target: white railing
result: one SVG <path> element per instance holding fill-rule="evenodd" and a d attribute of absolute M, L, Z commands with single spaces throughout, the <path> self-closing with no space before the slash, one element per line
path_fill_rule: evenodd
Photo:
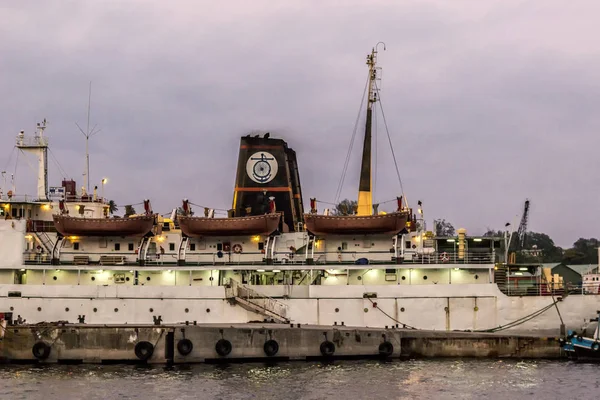
<path fill-rule="evenodd" d="M 439 252 L 433 251 L 429 253 L 404 253 L 403 263 L 424 264 L 486 264 L 495 262 L 495 252 L 467 252 L 469 251 L 461 252 Z"/>

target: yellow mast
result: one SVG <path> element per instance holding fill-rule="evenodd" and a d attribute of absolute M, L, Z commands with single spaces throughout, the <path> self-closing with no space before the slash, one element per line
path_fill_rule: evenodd
<path fill-rule="evenodd" d="M 372 111 L 373 105 L 377 100 L 377 94 L 375 86 L 375 81 L 377 77 L 376 63 L 377 53 L 376 48 L 373 48 L 371 54 L 367 56 L 367 61 L 366 63 L 369 67 L 368 95 L 369 93 L 367 108 L 366 121 L 361 168 L 358 199 L 357 215 L 362 216 L 372 215 L 373 211 L 372 189 L 371 154 L 371 143 L 372 137 L 371 133 L 372 117 Z"/>

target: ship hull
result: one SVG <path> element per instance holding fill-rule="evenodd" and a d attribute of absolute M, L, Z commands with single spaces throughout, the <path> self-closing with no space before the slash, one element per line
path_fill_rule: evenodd
<path fill-rule="evenodd" d="M 500 326 L 528 315 L 552 303 L 551 296 L 509 297 L 500 292 L 495 284 L 458 285 L 369 286 L 369 291 L 377 293 L 376 308 L 370 299 L 364 297 L 364 287 L 342 286 L 336 287 L 318 286 L 297 287 L 288 297 L 285 287 L 248 286 L 258 291 L 267 292 L 288 306 L 288 316 L 293 323 L 330 325 L 341 324 L 360 327 L 407 326 L 427 330 L 483 330 Z M 160 315 L 164 324 L 193 320 L 199 323 L 246 323 L 250 321 L 263 320 L 263 316 L 227 302 L 226 289 L 222 286 L 201 286 L 197 282 L 190 286 L 186 282 L 176 286 L 140 286 L 122 285 L 118 286 L 74 285 L 4 285 L 0 286 L 1 312 L 12 312 L 16 319 L 17 314 L 30 323 L 57 321 L 77 322 L 78 315 L 84 315 L 87 324 L 152 324 L 154 316 Z M 580 330 L 584 317 L 594 316 L 600 307 L 600 296 L 570 295 L 557 304 L 567 329 Z M 560 320 L 554 308 L 506 332 L 532 333 L 555 336 L 560 334 Z M 9 292 L 18 292 L 23 297 L 8 297 Z"/>
<path fill-rule="evenodd" d="M 280 213 L 256 216 L 225 218 L 211 218 L 183 216 L 177 216 L 179 224 L 182 231 L 186 236 L 193 237 L 218 236 L 236 236 L 259 235 L 268 235 L 274 232 L 278 228 L 281 217 Z"/>
<path fill-rule="evenodd" d="M 139 216 L 127 218 L 80 218 L 61 215 L 53 215 L 55 229 L 64 236 L 144 236 L 152 230 L 154 223 L 154 216 Z"/>
<path fill-rule="evenodd" d="M 314 235 L 339 234 L 397 234 L 405 228 L 409 217 L 409 213 L 400 212 L 396 212 L 382 215 L 366 216 L 329 216 L 314 214 L 305 214 L 304 217 L 306 225 L 306 229 Z"/>

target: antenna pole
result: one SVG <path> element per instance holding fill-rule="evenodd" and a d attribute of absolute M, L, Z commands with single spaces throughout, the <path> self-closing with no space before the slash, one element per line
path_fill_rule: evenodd
<path fill-rule="evenodd" d="M 90 190 L 90 167 L 89 144 L 89 139 L 94 135 L 100 132 L 100 130 L 96 131 L 96 125 L 90 130 L 91 101 L 92 87 L 92 83 L 90 80 L 89 87 L 88 105 L 87 114 L 87 124 L 85 132 L 76 122 L 76 125 L 80 131 L 84 135 L 86 142 L 86 159 L 85 170 L 86 184 L 85 186 L 88 194 Z"/>
<path fill-rule="evenodd" d="M 87 113 L 87 117 L 86 140 L 86 167 L 87 191 L 89 194 L 90 186 L 89 162 L 89 143 L 90 132 L 89 128 L 90 122 L 91 100 L 91 95 L 92 83 L 90 80 L 89 87 L 88 108 Z"/>

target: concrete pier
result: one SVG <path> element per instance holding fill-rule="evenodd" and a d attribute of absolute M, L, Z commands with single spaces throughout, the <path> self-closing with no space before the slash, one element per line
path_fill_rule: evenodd
<path fill-rule="evenodd" d="M 8 362 L 73 363 L 119 363 L 132 362 L 163 363 L 190 363 L 268 360 L 300 360 L 330 358 L 377 358 L 446 357 L 519 358 L 564 358 L 556 338 L 502 334 L 410 330 L 402 329 L 358 328 L 343 326 L 327 326 L 267 324 L 201 325 L 186 324 L 168 325 L 115 325 L 61 324 L 46 324 L 6 326 L 0 345 L 0 358 Z"/>

